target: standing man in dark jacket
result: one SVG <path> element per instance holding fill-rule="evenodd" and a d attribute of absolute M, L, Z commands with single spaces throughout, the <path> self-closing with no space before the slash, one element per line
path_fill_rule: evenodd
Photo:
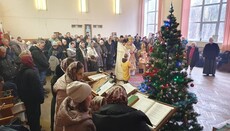
<path fill-rule="evenodd" d="M 7 53 L 7 49 L 3 46 L 1 46 L 0 49 L 0 74 L 4 79 L 5 81 L 9 81 L 13 82 L 15 77 L 17 73 L 17 66 L 14 60 L 14 59 L 11 58 Z"/>
<path fill-rule="evenodd" d="M 203 52 L 203 57 L 205 57 L 204 67 L 203 70 L 203 74 L 206 74 L 208 76 L 210 74 L 212 74 L 212 76 L 215 76 L 216 66 L 216 58 L 218 57 L 220 50 L 218 44 L 214 43 L 213 42 L 213 38 L 210 38 L 209 41 L 209 43 L 205 45 Z"/>
<path fill-rule="evenodd" d="M 111 36 L 108 41 L 105 42 L 105 45 L 107 49 L 108 53 L 108 55 L 106 61 L 107 63 L 106 64 L 107 70 L 111 70 L 113 66 L 114 62 L 115 49 L 114 45 L 115 47 L 114 43 L 115 43 L 113 39 L 112 38 Z"/>
<path fill-rule="evenodd" d="M 43 50 L 45 46 L 45 41 L 40 39 L 39 39 L 36 45 L 31 47 L 30 49 L 32 56 L 34 62 L 37 67 L 39 72 L 40 80 L 41 84 L 44 85 L 45 83 L 47 69 L 49 68 L 49 64 L 47 59 L 43 51 Z"/>
<path fill-rule="evenodd" d="M 20 57 L 22 65 L 20 70 L 16 78 L 16 82 L 18 89 L 18 94 L 20 99 L 24 102 L 26 109 L 26 113 L 28 121 L 28 125 L 30 126 L 30 130 L 33 131 L 41 131 L 40 126 L 41 105 L 44 101 L 44 97 L 43 88 L 40 82 L 39 78 L 38 73 L 35 68 L 32 57 L 29 55 L 24 55 Z"/>

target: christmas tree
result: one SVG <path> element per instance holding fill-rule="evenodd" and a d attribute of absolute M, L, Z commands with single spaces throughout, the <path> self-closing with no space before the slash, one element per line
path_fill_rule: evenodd
<path fill-rule="evenodd" d="M 197 99 L 195 94 L 188 91 L 189 86 L 194 86 L 192 82 L 193 80 L 187 77 L 187 73 L 185 69 L 187 68 L 187 64 L 185 56 L 184 48 L 182 46 L 180 38 L 181 36 L 181 31 L 177 29 L 179 23 L 176 22 L 176 18 L 173 14 L 174 10 L 172 4 L 171 5 L 168 17 L 168 20 L 164 21 L 164 25 L 162 26 L 159 34 L 159 38 L 155 40 L 153 47 L 149 50 L 151 51 L 149 63 L 146 65 L 147 71 L 143 76 L 145 81 L 138 88 L 143 92 L 148 93 L 150 98 L 167 103 L 176 107 L 177 107 L 177 112 L 166 124 L 161 130 L 190 131 L 188 130 L 194 131 L 198 131 L 203 129 L 197 121 L 197 116 L 200 115 L 196 113 L 193 108 L 193 104 L 197 104 Z"/>

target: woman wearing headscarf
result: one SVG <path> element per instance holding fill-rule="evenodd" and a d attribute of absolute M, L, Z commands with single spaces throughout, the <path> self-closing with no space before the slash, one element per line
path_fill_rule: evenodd
<path fill-rule="evenodd" d="M 71 58 L 75 59 L 76 55 L 76 45 L 75 41 L 73 41 L 69 43 L 69 48 L 67 48 L 67 55 L 70 59 Z"/>
<path fill-rule="evenodd" d="M 54 91 L 56 94 L 56 105 L 55 114 L 57 114 L 59 107 L 62 102 L 67 96 L 66 92 L 66 88 L 68 84 L 74 81 L 79 81 L 83 78 L 84 68 L 83 64 L 81 62 L 77 61 L 70 64 L 67 68 L 65 74 L 60 77 L 54 85 Z M 55 131 L 59 131 L 60 130 L 62 131 L 62 129 L 59 125 L 59 128 L 58 125 L 54 124 Z"/>
<path fill-rule="evenodd" d="M 87 57 L 87 49 L 85 45 L 84 41 L 81 41 L 79 44 L 79 48 L 76 48 L 76 60 L 82 62 L 82 64 L 84 65 L 84 69 L 87 73 L 88 70 L 88 67 L 87 60 L 88 62 Z"/>
<path fill-rule="evenodd" d="M 141 111 L 140 111 L 128 106 L 127 94 L 124 88 L 121 86 L 116 85 L 111 88 L 108 92 L 106 96 L 107 105 L 102 106 L 99 111 L 94 113 L 93 116 L 93 121 L 96 127 L 97 131 L 150 131 L 150 129 L 148 125 L 152 126 L 152 125 L 148 117 Z"/>
<path fill-rule="evenodd" d="M 98 55 L 94 46 L 95 44 L 94 40 L 93 42 L 90 42 L 87 48 L 87 52 L 88 62 L 88 70 L 89 72 L 93 71 L 97 71 L 98 69 L 98 62 L 97 64 L 98 59 Z"/>
<path fill-rule="evenodd" d="M 51 89 L 53 97 L 52 96 L 51 105 L 51 131 L 53 131 L 54 121 L 55 108 L 56 100 L 56 94 L 53 89 L 53 87 L 57 80 L 65 73 L 68 66 L 73 62 L 75 61 L 71 58 L 64 58 L 66 59 L 62 60 L 60 64 L 56 67 L 54 76 L 52 77 L 51 82 Z"/>
<path fill-rule="evenodd" d="M 66 92 L 68 96 L 69 97 L 65 98 L 61 105 L 57 114 L 56 121 L 57 125 L 63 126 L 63 130 L 66 131 L 96 131 L 96 129 L 91 116 L 89 112 L 89 107 L 91 100 L 91 88 L 88 84 L 76 81 L 75 81 L 67 85 L 67 87 Z"/>
<path fill-rule="evenodd" d="M 28 121 L 28 125 L 30 126 L 30 130 L 33 131 L 41 131 L 40 125 L 41 105 L 44 101 L 44 96 L 43 87 L 41 84 L 37 70 L 35 69 L 35 65 L 33 62 L 32 56 L 28 54 L 29 55 L 27 55 L 24 54 L 19 56 L 21 61 L 22 65 L 19 72 L 16 77 L 16 86 L 17 84 L 19 98 L 23 101 L 26 109 L 26 113 Z"/>

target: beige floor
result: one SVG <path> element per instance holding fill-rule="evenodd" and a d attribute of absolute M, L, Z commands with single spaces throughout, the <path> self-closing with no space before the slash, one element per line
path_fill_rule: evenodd
<path fill-rule="evenodd" d="M 194 69 L 191 76 L 190 77 L 195 81 L 193 82 L 195 86 L 190 88 L 191 91 L 196 93 L 198 98 L 198 102 L 195 106 L 195 110 L 202 115 L 198 117 L 199 122 L 203 127 L 204 125 L 204 131 L 211 131 L 213 126 L 229 119 L 230 119 L 230 73 L 227 73 L 217 72 L 215 77 L 208 76 L 203 76 L 202 72 L 202 68 L 194 68 Z M 42 126 L 46 131 L 50 131 L 50 114 L 51 92 L 46 99 L 44 104 L 42 105 L 42 109 L 41 122 Z M 47 78 L 47 83 L 46 88 L 50 90 L 50 77 Z"/>
<path fill-rule="evenodd" d="M 51 91 L 47 96 L 44 103 L 42 104 L 41 109 L 41 113 L 42 111 L 41 116 L 41 124 L 43 129 L 45 129 L 45 131 L 50 131 L 50 109 L 52 108 L 50 108 L 52 96 L 52 95 Z M 47 89 L 50 91 L 51 89 L 50 85 L 50 81 L 51 77 L 47 77 L 47 83 L 45 87 Z"/>

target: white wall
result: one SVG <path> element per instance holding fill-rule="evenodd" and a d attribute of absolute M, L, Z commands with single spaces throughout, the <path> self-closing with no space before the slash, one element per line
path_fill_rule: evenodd
<path fill-rule="evenodd" d="M 173 14 L 175 14 L 173 15 L 177 18 L 177 22 L 180 24 L 181 20 L 182 12 L 182 1 L 184 0 L 162 0 L 162 6 L 163 4 L 162 13 L 162 20 L 163 18 L 161 25 L 163 24 L 163 20 L 167 20 L 167 15 L 168 17 L 171 3 L 172 2 L 174 10 Z M 178 29 L 180 29 L 180 25 L 178 27 Z"/>
<path fill-rule="evenodd" d="M 2 13 L 0 8 L 0 31 L 4 30 L 2 28 L 3 19 L 2 21 Z"/>
<path fill-rule="evenodd" d="M 103 25 L 103 29 L 93 28 L 92 29 L 93 36 L 99 33 L 103 36 L 109 36 L 113 32 L 117 32 L 118 35 L 123 34 L 128 34 L 135 35 L 138 31 L 138 8 L 139 0 L 121 0 L 121 11 L 122 11 L 120 15 L 114 15 L 114 9 L 113 4 L 114 0 L 89 0 L 89 12 L 86 14 L 81 14 L 79 10 L 79 0 L 47 0 L 48 11 L 37 11 L 35 8 L 34 0 L 0 0 L 0 12 L 2 13 L 2 17 L 0 17 L 3 21 L 4 28 L 7 32 L 8 29 L 14 37 L 20 36 L 25 39 L 31 39 L 41 37 L 46 38 L 50 37 L 53 32 L 58 32 L 65 33 L 69 31 L 72 34 L 84 34 L 84 28 L 71 28 L 71 24 L 90 24 Z"/>

